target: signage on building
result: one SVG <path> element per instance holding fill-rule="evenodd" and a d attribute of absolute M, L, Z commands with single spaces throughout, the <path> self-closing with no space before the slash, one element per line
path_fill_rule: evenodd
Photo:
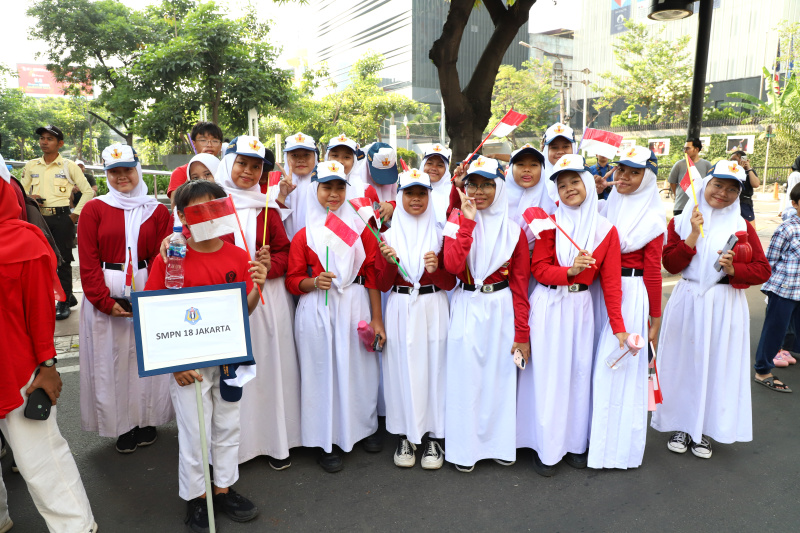
<path fill-rule="evenodd" d="M 631 0 L 611 0 L 612 5 L 611 12 L 611 19 L 610 34 L 613 35 L 627 31 L 627 29 L 624 24 L 627 20 L 631 18 L 632 12 Z"/>
<path fill-rule="evenodd" d="M 53 73 L 48 70 L 45 65 L 29 64 L 17 64 L 19 88 L 26 94 L 34 95 L 57 96 L 63 96 L 68 86 L 68 84 L 57 81 Z M 92 95 L 91 87 L 84 89 L 83 93 L 87 95 Z"/>

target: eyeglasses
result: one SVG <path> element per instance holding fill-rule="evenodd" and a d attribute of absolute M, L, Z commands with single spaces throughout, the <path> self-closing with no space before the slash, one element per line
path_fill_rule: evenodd
<path fill-rule="evenodd" d="M 489 193 L 492 189 L 496 188 L 496 183 L 489 181 L 479 185 L 472 183 L 468 182 L 465 186 L 466 191 L 470 194 L 474 194 L 479 189 L 484 193 Z"/>
<path fill-rule="evenodd" d="M 207 146 L 205 145 L 216 146 L 214 147 L 221 145 L 221 141 L 215 139 L 211 140 L 200 139 L 195 141 L 195 145 L 196 144 L 200 146 Z"/>

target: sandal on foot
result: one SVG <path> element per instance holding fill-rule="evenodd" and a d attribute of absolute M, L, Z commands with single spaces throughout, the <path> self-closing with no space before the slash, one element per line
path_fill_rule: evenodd
<path fill-rule="evenodd" d="M 768 388 L 777 392 L 784 393 L 790 393 L 793 391 L 784 383 L 775 383 L 777 376 L 774 375 L 767 378 L 761 379 L 757 377 L 754 378 L 755 382 L 760 384 Z"/>

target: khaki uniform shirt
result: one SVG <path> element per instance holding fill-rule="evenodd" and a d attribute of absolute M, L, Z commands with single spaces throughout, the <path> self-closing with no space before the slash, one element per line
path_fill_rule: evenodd
<path fill-rule="evenodd" d="M 74 214 L 79 215 L 83 207 L 94 195 L 93 190 L 79 167 L 72 161 L 63 159 L 60 153 L 55 160 L 49 164 L 45 163 L 43 157 L 28 161 L 24 168 L 21 183 L 26 193 L 30 195 L 37 195 L 45 200 L 41 207 L 70 207 L 70 197 L 74 183 L 82 193 L 79 203 L 75 207 Z"/>

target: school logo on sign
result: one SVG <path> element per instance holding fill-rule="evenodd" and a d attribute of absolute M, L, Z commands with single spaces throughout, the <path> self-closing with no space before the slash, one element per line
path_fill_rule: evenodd
<path fill-rule="evenodd" d="M 199 310 L 191 306 L 186 312 L 184 321 L 190 324 L 194 325 L 200 321 L 202 317 L 201 316 Z"/>

